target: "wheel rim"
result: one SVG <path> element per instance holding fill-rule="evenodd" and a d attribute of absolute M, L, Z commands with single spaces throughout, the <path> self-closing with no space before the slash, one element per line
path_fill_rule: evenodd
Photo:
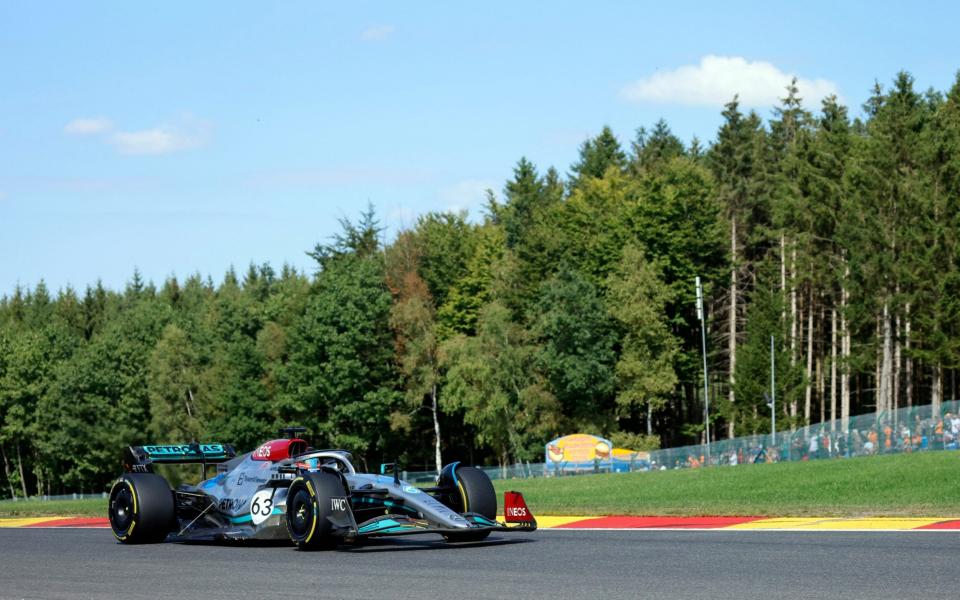
<path fill-rule="evenodd" d="M 305 490 L 301 488 L 296 491 L 291 502 L 288 506 L 289 523 L 292 536 L 296 539 L 302 539 L 306 537 L 309 531 L 313 516 L 313 511 L 312 502 L 309 495 Z"/>
<path fill-rule="evenodd" d="M 122 485 L 111 502 L 110 508 L 111 514 L 111 519 L 118 530 L 123 531 L 127 530 L 133 519 L 133 497 L 127 485 Z"/>

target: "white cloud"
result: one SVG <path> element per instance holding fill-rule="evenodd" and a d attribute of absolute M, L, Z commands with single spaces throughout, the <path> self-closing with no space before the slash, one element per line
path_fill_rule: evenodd
<path fill-rule="evenodd" d="M 620 96 L 627 101 L 709 106 L 722 106 L 738 94 L 742 105 L 753 107 L 771 106 L 779 103 L 779 99 L 785 96 L 785 88 L 795 75 L 784 72 L 772 64 L 764 61 L 749 61 L 743 57 L 707 55 L 700 59 L 699 64 L 682 66 L 675 69 L 659 72 L 629 84 L 621 90 Z M 815 106 L 823 98 L 831 94 L 840 95 L 835 83 L 822 79 L 798 78 L 797 86 L 806 106 Z"/>
<path fill-rule="evenodd" d="M 443 188 L 438 191 L 439 199 L 446 205 L 445 210 L 455 211 L 475 209 L 485 205 L 487 196 L 487 190 L 495 189 L 496 184 L 488 180 L 466 179 Z"/>
<path fill-rule="evenodd" d="M 383 40 L 395 31 L 396 27 L 392 25 L 376 25 L 368 28 L 361 33 L 360 38 L 363 41 L 376 41 Z"/>
<path fill-rule="evenodd" d="M 120 153 L 130 155 L 157 155 L 168 154 L 192 149 L 203 145 L 208 141 L 211 130 L 210 124 L 187 115 L 174 122 L 161 125 L 148 129 L 133 131 L 119 131 L 109 137 L 109 141 L 117 148 Z"/>
<path fill-rule="evenodd" d="M 72 135 L 93 135 L 105 133 L 109 131 L 113 128 L 113 124 L 111 120 L 103 117 L 94 117 L 92 118 L 77 118 L 68 123 L 64 128 L 65 133 Z"/>
<path fill-rule="evenodd" d="M 117 130 L 113 122 L 105 117 L 85 118 L 76 118 L 64 127 L 65 134 L 77 135 L 99 136 L 100 140 L 114 146 L 120 154 L 133 155 L 159 155 L 192 149 L 203 145 L 208 141 L 212 128 L 210 123 L 197 119 L 189 114 L 184 114 L 171 121 L 148 129 L 125 131 Z"/>
<path fill-rule="evenodd" d="M 165 154 L 196 146 L 196 142 L 191 138 L 182 136 L 174 132 L 161 128 L 155 128 L 146 130 L 127 132 L 119 132 L 113 136 L 112 141 L 121 153 L 138 155 L 143 154 Z"/>

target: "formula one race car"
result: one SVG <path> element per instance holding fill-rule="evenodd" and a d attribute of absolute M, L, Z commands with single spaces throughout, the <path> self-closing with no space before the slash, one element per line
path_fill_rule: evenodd
<path fill-rule="evenodd" d="M 396 464 L 381 465 L 381 475 L 356 473 L 350 453 L 342 450 L 315 450 L 297 436 L 306 430 L 295 427 L 280 431 L 285 438 L 268 441 L 251 452 L 238 456 L 230 444 L 153 445 L 133 446 L 124 451 L 124 474 L 114 484 L 109 495 L 109 518 L 114 535 L 122 543 L 153 543 L 168 540 L 291 540 L 301 549 L 331 548 L 367 537 L 428 533 L 439 533 L 449 542 L 481 541 L 494 531 L 535 531 L 536 521 L 519 492 L 505 492 L 504 522 L 497 522 L 497 497 L 488 476 L 480 470 L 455 462 L 444 466 L 433 487 L 419 488 L 400 480 Z M 202 465 L 202 481 L 197 485 L 183 485 L 172 491 L 166 480 L 153 472 L 153 464 L 194 463 Z M 207 479 L 208 465 L 215 465 L 217 475 Z"/>

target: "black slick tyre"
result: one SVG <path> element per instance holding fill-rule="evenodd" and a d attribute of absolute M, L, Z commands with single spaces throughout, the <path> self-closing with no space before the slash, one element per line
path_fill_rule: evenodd
<path fill-rule="evenodd" d="M 121 542 L 128 544 L 157 543 L 164 541 L 173 528 L 175 520 L 175 509 L 173 493 L 164 477 L 151 473 L 128 473 L 119 478 L 112 487 L 109 498 L 108 516 L 114 536 Z"/>
<path fill-rule="evenodd" d="M 454 510 L 461 513 L 473 512 L 494 521 L 497 515 L 497 497 L 492 483 L 487 475 L 482 471 L 473 467 L 465 467 L 457 466 L 454 471 L 454 492 L 451 499 Z M 469 532 L 444 534 L 445 539 L 449 542 L 468 542 L 484 540 L 489 534 L 490 530 Z"/>
<path fill-rule="evenodd" d="M 321 471 L 303 474 L 295 479 L 289 487 L 286 503 L 286 521 L 290 538 L 300 550 L 311 550 L 332 549 L 336 547 L 338 538 L 334 533 L 336 528 L 334 522 L 343 519 L 342 511 L 349 511 L 346 491 L 339 476 L 333 473 Z"/>

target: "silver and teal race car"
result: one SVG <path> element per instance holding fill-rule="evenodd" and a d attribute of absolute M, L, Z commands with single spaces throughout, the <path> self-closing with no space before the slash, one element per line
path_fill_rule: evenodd
<path fill-rule="evenodd" d="M 367 537 L 435 533 L 452 542 L 480 541 L 495 531 L 535 531 L 536 521 L 519 492 L 505 492 L 504 522 L 497 521 L 498 503 L 492 483 L 483 471 L 455 462 L 444 466 L 433 487 L 419 488 L 400 479 L 396 464 L 381 465 L 381 474 L 357 473 L 349 452 L 342 450 L 314 450 L 299 436 L 304 428 L 286 428 L 280 433 L 286 437 L 267 442 L 241 456 L 228 444 L 147 445 L 130 447 L 124 451 L 124 474 L 114 483 L 109 496 L 109 518 L 114 535 L 122 543 L 148 543 L 195 540 L 290 540 L 301 549 L 333 548 L 339 543 L 352 543 Z M 173 490 L 161 475 L 154 473 L 154 465 L 196 463 L 202 466 L 202 481 L 196 485 L 182 485 Z M 208 479 L 208 467 L 216 468 L 216 475 Z"/>

